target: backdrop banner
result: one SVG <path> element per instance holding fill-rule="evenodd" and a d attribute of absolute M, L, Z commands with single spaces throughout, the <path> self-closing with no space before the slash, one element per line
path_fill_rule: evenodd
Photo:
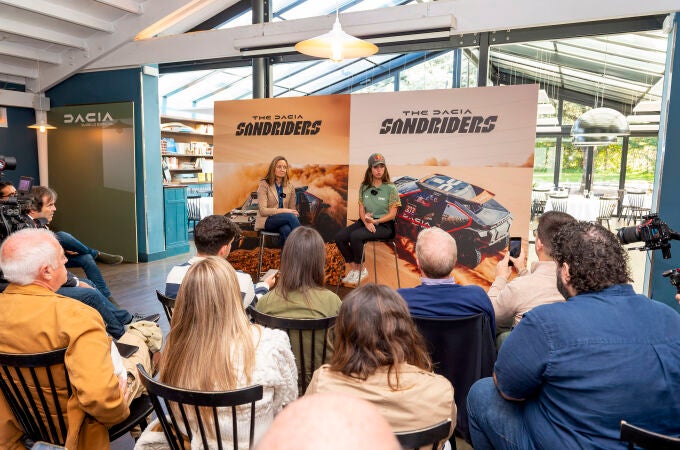
<path fill-rule="evenodd" d="M 397 216 L 398 262 L 402 286 L 416 286 L 420 281 L 415 262 L 414 246 L 418 232 L 425 227 L 437 226 L 450 233 L 458 243 L 458 264 L 453 274 L 458 282 L 488 287 L 493 279 L 495 266 L 507 247 L 510 236 L 521 236 L 526 249 L 529 226 L 538 87 L 533 85 L 442 90 L 229 101 L 215 103 L 215 207 L 217 212 L 228 213 L 247 229 L 256 208 L 251 197 L 274 155 L 283 155 L 288 159 L 292 183 L 301 190 L 298 199 L 303 208 L 304 223 L 316 227 L 328 243 L 341 227 L 358 216 L 358 190 L 366 170 L 369 155 L 378 151 L 385 156 L 389 173 L 400 193 L 402 205 Z M 397 287 L 391 247 L 378 243 L 376 250 L 377 281 Z M 330 243 L 333 274 L 327 274 L 327 281 L 334 283 L 345 269 Z M 368 250 L 366 264 L 372 273 L 373 252 Z M 270 264 L 279 264 L 274 253 Z"/>

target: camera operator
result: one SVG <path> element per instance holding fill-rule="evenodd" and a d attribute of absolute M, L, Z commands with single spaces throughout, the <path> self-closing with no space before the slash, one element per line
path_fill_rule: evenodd
<path fill-rule="evenodd" d="M 108 254 L 88 247 L 70 234 L 59 230 L 55 235 L 65 251 L 68 260 L 66 267 L 82 267 L 88 279 L 92 281 L 98 290 L 115 305 L 115 301 L 95 261 L 116 265 L 123 261 L 123 256 Z M 57 193 L 49 187 L 37 186 L 32 188 L 30 196 L 30 210 L 28 214 L 32 219 L 44 219 L 48 225 L 52 221 L 56 208 Z"/>

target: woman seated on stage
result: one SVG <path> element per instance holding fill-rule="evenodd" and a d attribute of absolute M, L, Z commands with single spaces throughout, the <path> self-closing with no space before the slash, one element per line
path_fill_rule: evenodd
<path fill-rule="evenodd" d="M 326 255 L 324 242 L 320 234 L 314 229 L 307 227 L 298 227 L 291 233 L 282 252 L 280 275 L 274 288 L 259 300 L 256 306 L 256 310 L 270 315 L 289 318 L 309 319 L 336 316 L 341 304 L 340 298 L 334 293 L 324 287 L 324 271 Z M 322 358 L 323 342 L 315 342 L 316 361 L 313 367 L 318 367 L 323 363 Z M 294 333 L 291 337 L 291 343 L 294 353 L 299 347 L 296 341 L 298 336 Z M 311 342 L 311 333 L 305 337 L 304 348 L 310 348 Z M 327 348 L 327 360 L 332 354 L 332 348 Z M 307 375 L 307 383 L 311 377 L 311 369 Z M 319 337 L 323 340 L 323 333 L 319 333 Z M 307 368 L 311 368 L 311 364 L 307 364 Z"/>
<path fill-rule="evenodd" d="M 338 232 L 335 238 L 336 244 L 349 267 L 349 273 L 342 279 L 342 283 L 357 284 L 368 275 L 367 268 L 361 270 L 362 256 L 364 244 L 367 240 L 391 238 L 394 234 L 394 221 L 400 202 L 398 190 L 395 185 L 391 183 L 384 156 L 379 153 L 373 153 L 368 160 L 368 167 L 359 190 L 359 220 Z"/>
<path fill-rule="evenodd" d="M 324 365 L 315 371 L 305 395 L 332 392 L 362 398 L 375 404 L 395 432 L 406 431 L 428 427 L 448 419 L 452 420 L 451 433 L 455 427 L 456 411 L 453 388 L 447 379 L 432 372 L 431 362 L 423 340 L 410 316 L 406 302 L 392 289 L 383 285 L 368 284 L 354 290 L 344 298 L 335 324 L 334 354 L 329 364 Z"/>
<path fill-rule="evenodd" d="M 266 431 L 273 421 L 274 417 L 284 406 L 297 398 L 297 372 L 287 333 L 251 324 L 244 310 L 235 271 L 225 259 L 217 256 L 209 256 L 192 265 L 182 282 L 176 301 L 169 334 L 160 361 L 160 381 L 172 386 L 199 391 L 226 391 L 258 384 L 263 386 L 263 399 L 255 404 L 255 440 Z M 137 443 L 135 449 L 154 449 L 166 442 L 162 431 L 154 431 L 153 423 L 144 432 Z M 225 448 L 232 448 L 232 420 L 230 408 L 223 408 L 219 417 L 222 442 Z M 250 408 L 244 408 L 238 415 L 239 448 L 248 448 L 250 415 Z M 201 447 L 197 424 L 193 434 L 196 444 Z M 214 440 L 210 448 L 216 447 Z"/>
<path fill-rule="evenodd" d="M 258 210 L 254 229 L 279 233 L 282 248 L 288 236 L 300 223 L 298 218 L 299 214 L 296 208 L 296 199 L 295 188 L 288 180 L 288 163 L 284 156 L 277 156 L 271 162 L 267 173 L 264 178 L 260 181 L 257 192 Z"/>

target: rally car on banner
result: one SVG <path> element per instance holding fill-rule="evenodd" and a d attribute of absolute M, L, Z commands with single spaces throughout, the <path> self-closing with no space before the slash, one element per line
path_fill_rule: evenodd
<path fill-rule="evenodd" d="M 483 253 L 495 253 L 507 247 L 509 242 L 509 231 L 513 217 L 508 210 L 493 199 L 494 194 L 482 188 L 445 175 L 435 174 L 419 179 L 407 176 L 397 177 L 394 182 L 398 189 L 402 203 L 396 218 L 397 234 L 411 240 L 415 243 L 418 233 L 424 228 L 436 226 L 450 233 L 456 241 L 458 250 L 458 263 L 470 268 L 475 268 L 481 261 Z"/>

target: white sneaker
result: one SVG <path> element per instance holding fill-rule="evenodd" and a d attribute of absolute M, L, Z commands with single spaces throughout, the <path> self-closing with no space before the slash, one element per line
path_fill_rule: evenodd
<path fill-rule="evenodd" d="M 357 270 L 357 277 L 356 283 L 359 283 L 360 280 L 363 280 L 367 279 L 368 275 L 368 271 L 367 268 L 364 267 L 361 271 L 360 275 L 359 277 L 359 273 Z"/>
<path fill-rule="evenodd" d="M 351 270 L 341 281 L 343 282 L 341 283 L 352 284 L 356 284 L 358 279 L 359 273 L 359 271 L 355 270 Z"/>

